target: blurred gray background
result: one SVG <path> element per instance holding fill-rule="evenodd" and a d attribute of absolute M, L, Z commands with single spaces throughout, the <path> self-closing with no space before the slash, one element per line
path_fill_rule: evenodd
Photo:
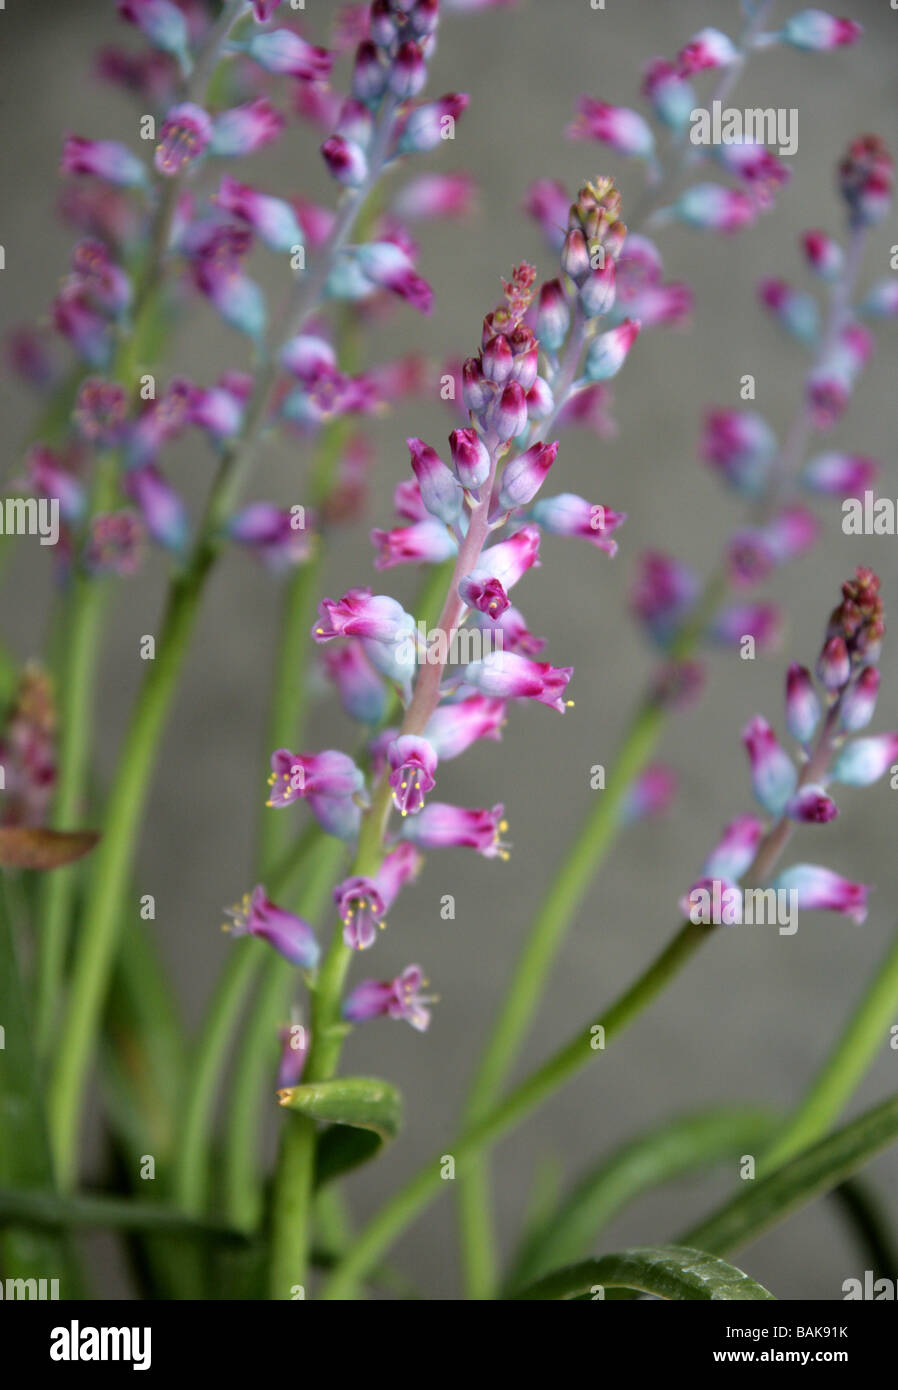
<path fill-rule="evenodd" d="M 567 434 L 554 472 L 565 487 L 630 514 L 614 562 L 584 545 L 546 540 L 543 567 L 521 586 L 520 603 L 555 664 L 574 664 L 574 709 L 561 718 L 541 707 L 516 707 L 501 744 L 486 744 L 445 771 L 439 793 L 465 806 L 505 801 L 514 853 L 508 865 L 460 852 L 431 855 L 424 874 L 391 914 L 390 929 L 360 973 L 389 973 L 419 959 L 442 997 L 427 1035 L 384 1023 L 358 1030 L 346 1049 L 345 1066 L 394 1078 L 407 1098 L 406 1130 L 388 1157 L 351 1182 L 352 1207 L 361 1218 L 451 1135 L 474 1060 L 521 945 L 532 910 L 592 800 L 589 767 L 609 763 L 652 662 L 624 606 L 639 551 L 668 548 L 706 573 L 741 512 L 695 459 L 702 409 L 737 404 L 740 374 L 756 374 L 759 408 L 780 432 L 794 413 L 804 358 L 757 309 L 753 288 L 760 274 L 783 274 L 808 288 L 797 237 L 809 225 L 841 233 L 832 169 L 850 136 L 870 129 L 895 142 L 898 15 L 885 0 L 844 0 L 867 31 L 858 47 L 819 57 L 777 48 L 752 59 L 734 104 L 799 108 L 799 139 L 792 177 L 774 212 L 734 239 L 670 228 L 659 237 L 667 278 L 687 279 L 697 290 L 692 330 L 645 333 L 614 387 L 617 439 Z M 840 820 L 796 835 L 793 858 L 816 860 L 877 887 L 864 927 L 830 915 L 804 915 L 796 937 L 746 930 L 720 934 L 630 1031 L 495 1152 L 495 1188 L 503 1246 L 519 1225 L 536 1165 L 556 1157 L 568 1178 L 631 1135 L 683 1111 L 743 1099 L 785 1108 L 797 1102 L 896 929 L 895 795 L 887 786 L 840 793 Z M 436 312 L 428 321 L 402 308 L 368 346 L 384 357 L 416 348 L 440 360 L 475 350 L 482 316 L 497 300 L 500 275 L 524 257 L 551 276 L 555 263 L 519 205 L 533 178 L 558 177 L 573 191 L 585 177 L 613 171 L 630 206 L 642 187 L 639 166 L 561 134 L 580 93 L 635 106 L 643 61 L 675 50 L 705 24 L 738 32 L 736 0 L 609 0 L 603 13 L 584 0 L 525 0 L 510 10 L 445 18 L 429 90 L 472 94 L 456 142 L 411 168 L 470 168 L 481 187 L 475 221 L 422 227 L 420 269 L 436 287 Z M 739 729 L 757 711 L 782 729 L 783 669 L 790 658 L 812 664 L 842 577 L 864 562 L 882 574 L 887 608 L 898 609 L 898 538 L 846 539 L 830 506 L 824 543 L 767 587 L 789 610 L 783 649 L 754 663 L 716 654 L 702 704 L 670 723 L 661 752 L 681 777 L 674 813 L 623 834 L 566 943 L 520 1066 L 534 1065 L 641 969 L 678 925 L 677 902 L 727 818 L 753 808 Z M 221 907 L 249 885 L 254 828 L 264 788 L 263 718 L 278 610 L 277 583 L 243 554 L 229 554 L 213 581 L 159 763 L 139 856 L 137 889 L 157 895 L 157 921 L 127 927 L 157 934 L 192 1025 L 197 1023 L 229 946 L 219 930 Z M 3 313 L 6 325 L 43 314 L 66 267 L 72 236 L 53 215 L 62 132 L 137 140 L 134 108 L 91 76 L 92 49 L 102 41 L 137 42 L 106 3 L 8 0 L 2 26 Z M 842 1281 L 863 1266 L 832 1208 L 819 1202 L 742 1254 L 740 1263 L 783 1298 L 840 1299 Z M 164 569 L 157 558 L 121 591 L 104 659 L 98 713 L 100 770 L 109 775 L 141 670 L 138 637 L 157 628 Z M 414 400 L 371 428 L 380 453 L 368 518 L 329 557 L 324 594 L 372 581 L 368 524 L 389 525 L 391 490 L 408 467 L 404 436 L 417 432 L 441 448 L 451 425 L 439 403 Z M 878 354 L 829 446 L 876 456 L 884 464 L 883 493 L 898 495 L 894 327 L 883 326 Z M 644 1198 L 604 1233 L 604 1248 L 665 1239 L 733 1189 L 735 1174 L 719 1173 Z M 430 1296 L 454 1298 L 458 1285 L 450 1185 L 404 1238 L 396 1259 Z M 41 650 L 51 568 L 37 548 L 21 544 L 6 590 L 2 633 L 23 657 Z M 270 191 L 331 198 L 311 130 L 291 124 L 287 138 L 245 167 L 247 179 Z M 244 343 L 201 304 L 179 330 L 173 366 L 208 384 L 224 366 L 246 364 Z M 301 500 L 307 449 L 265 449 L 251 495 Z M 171 475 L 197 508 L 213 473 L 213 458 L 195 435 L 169 455 Z M 32 410 L 29 395 L 9 378 L 1 384 L 8 468 L 14 464 Z M 897 1088 L 898 1058 L 884 1039 L 876 1065 L 852 1104 L 852 1114 Z M 898 641 L 886 642 L 877 729 L 896 725 Z M 351 724 L 321 704 L 308 746 L 354 745 Z M 862 284 L 888 274 L 894 219 L 875 230 Z M 894 1150 L 868 1169 L 898 1215 L 898 1161 Z M 129 1296 L 109 1248 L 96 1244 L 100 1286 L 113 1297 Z M 281 267 L 261 253 L 252 271 L 277 293 Z M 309 27 L 323 33 L 334 6 L 308 0 Z M 415 576 L 394 570 L 381 586 L 409 598 Z M 440 920 L 440 896 L 455 893 L 457 920 Z"/>

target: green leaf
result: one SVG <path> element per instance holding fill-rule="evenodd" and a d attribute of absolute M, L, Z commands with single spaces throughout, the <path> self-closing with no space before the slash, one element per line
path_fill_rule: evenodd
<path fill-rule="evenodd" d="M 0 1188 L 0 1225 L 19 1223 L 50 1229 L 81 1228 L 152 1232 L 176 1235 L 182 1239 L 190 1238 L 244 1245 L 248 1243 L 247 1235 L 210 1220 L 199 1220 L 174 1208 L 154 1202 L 87 1193 L 69 1195 L 46 1191 L 18 1191 Z"/>
<path fill-rule="evenodd" d="M 314 1181 L 316 1188 L 320 1188 L 374 1157 L 385 1142 L 380 1134 L 369 1129 L 351 1128 L 344 1124 L 336 1124 L 325 1130 L 320 1137 L 316 1148 Z"/>
<path fill-rule="evenodd" d="M 516 1297 L 528 1301 L 570 1299 L 589 1294 L 602 1298 L 605 1288 L 624 1288 L 654 1295 L 664 1300 L 691 1301 L 716 1300 L 749 1301 L 772 1300 L 774 1296 L 739 1269 L 704 1251 L 682 1246 L 632 1248 L 557 1270 L 531 1286 Z"/>
<path fill-rule="evenodd" d="M 893 1241 L 889 1215 L 878 1193 L 862 1179 L 852 1178 L 834 1188 L 830 1196 L 836 1206 L 841 1212 L 855 1239 L 858 1249 L 864 1258 L 866 1268 L 871 1268 L 878 1276 L 888 1276 L 898 1269 L 898 1250 Z"/>
<path fill-rule="evenodd" d="M 80 858 L 95 847 L 100 837 L 95 831 L 60 832 L 42 828 L 14 827 L 0 828 L 0 865 L 9 868 L 39 870 L 48 870 L 68 864 Z"/>
<path fill-rule="evenodd" d="M 401 1122 L 401 1097 L 396 1088 L 384 1081 L 372 1078 L 341 1078 L 333 1080 L 308 1084 L 280 1090 L 277 1094 L 279 1103 L 286 1108 L 296 1111 L 311 1119 L 373 1132 L 381 1144 L 396 1136 Z"/>
<path fill-rule="evenodd" d="M 0 1183 L 13 1187 L 52 1191 L 53 1179 L 49 1143 L 39 1074 L 31 1043 L 31 1036 L 6 902 L 5 887 L 0 874 L 0 1021 L 4 1030 L 0 1052 Z M 77 1297 L 81 1291 L 76 1264 L 68 1240 L 56 1234 L 38 1233 L 11 1223 L 0 1241 L 0 1257 L 6 1276 L 30 1276 L 37 1269 L 62 1280 L 63 1297 Z"/>
<path fill-rule="evenodd" d="M 758 1149 L 773 1128 L 770 1115 L 753 1108 L 718 1109 L 677 1118 L 638 1136 L 611 1154 L 578 1182 L 557 1211 L 549 1213 L 540 1227 L 523 1243 L 506 1279 L 507 1289 L 520 1288 L 553 1268 L 584 1255 L 603 1226 L 630 1201 L 643 1192 L 666 1181 Z"/>
<path fill-rule="evenodd" d="M 716 1253 L 740 1248 L 796 1209 L 838 1185 L 880 1151 L 898 1139 L 898 1095 L 863 1114 L 854 1121 L 816 1144 L 766 1177 L 750 1183 L 733 1199 L 683 1236 L 682 1241 Z"/>

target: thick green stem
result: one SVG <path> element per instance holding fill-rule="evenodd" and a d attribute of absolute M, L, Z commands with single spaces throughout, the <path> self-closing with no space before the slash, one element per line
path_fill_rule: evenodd
<path fill-rule="evenodd" d="M 879 1049 L 884 1045 L 898 1009 L 898 934 L 888 953 L 848 1022 L 835 1047 L 803 1100 L 762 1158 L 764 1172 L 777 1168 L 824 1136 L 834 1123 Z"/>
<path fill-rule="evenodd" d="M 679 972 L 714 929 L 687 921 L 651 965 L 623 994 L 513 1090 L 507 1097 L 463 1132 L 455 1142 L 444 1146 L 375 1216 L 361 1232 L 322 1290 L 322 1298 L 342 1299 L 405 1228 L 442 1188 L 443 1155 L 453 1155 L 457 1174 L 539 1106 L 555 1089 L 564 1084 L 621 1033 L 652 1001 Z"/>
<path fill-rule="evenodd" d="M 313 1187 L 316 1144 L 316 1129 L 314 1121 L 296 1113 L 287 1113 L 282 1131 L 272 1201 L 274 1218 L 271 1234 L 271 1254 L 269 1270 L 269 1297 L 274 1300 L 291 1300 L 299 1287 L 305 1289 L 308 1265 L 307 1237 L 309 1211 Z"/>

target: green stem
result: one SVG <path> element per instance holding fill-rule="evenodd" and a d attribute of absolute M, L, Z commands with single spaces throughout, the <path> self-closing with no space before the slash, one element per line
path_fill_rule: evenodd
<path fill-rule="evenodd" d="M 631 783 L 649 760 L 665 723 L 665 711 L 659 704 L 645 704 L 629 729 L 612 772 L 538 909 L 475 1075 L 464 1117 L 465 1126 L 477 1120 L 492 1102 L 510 1068 L 536 1008 L 547 977 L 567 929 L 582 902 L 618 828 L 622 803 Z M 473 1163 L 458 1188 L 464 1270 L 469 1299 L 489 1298 L 494 1286 L 496 1262 L 490 1220 L 489 1175 L 486 1163 Z"/>
<path fill-rule="evenodd" d="M 295 968 L 274 953 L 264 964 L 261 983 L 233 1070 L 224 1152 L 224 1207 L 228 1219 L 237 1229 L 253 1230 L 260 1219 L 262 1202 L 258 1171 L 259 1112 L 262 1103 L 273 1095 L 275 1067 L 278 1050 L 278 1026 L 284 1023 L 296 977 Z M 312 922 L 321 916 L 345 850 L 343 844 L 331 838 L 318 845 L 309 862 L 296 911 Z"/>
<path fill-rule="evenodd" d="M 291 1300 L 296 1286 L 306 1286 L 308 1261 L 307 1239 L 308 1217 L 314 1178 L 316 1129 L 314 1121 L 295 1113 L 287 1113 L 282 1131 L 272 1199 L 273 1221 L 271 1236 L 271 1254 L 269 1272 L 269 1297 L 274 1300 Z"/>
<path fill-rule="evenodd" d="M 317 557 L 302 566 L 288 579 L 285 589 L 274 676 L 272 706 L 265 734 L 266 761 L 272 750 L 284 746 L 294 747 L 294 740 L 301 738 L 309 696 L 306 659 L 309 647 L 309 632 L 314 621 L 320 586 L 320 561 Z M 260 821 L 257 860 L 263 882 L 288 843 L 291 829 L 290 817 L 264 808 Z"/>
<path fill-rule="evenodd" d="M 876 1054 L 888 1037 L 898 1004 L 898 934 L 830 1055 L 804 1099 L 761 1159 L 765 1171 L 773 1170 L 823 1137 L 834 1123 Z"/>
<path fill-rule="evenodd" d="M 259 1215 L 259 1195 L 255 1180 L 257 1125 L 252 1118 L 263 1092 L 263 1079 L 272 1062 L 275 1032 L 285 1013 L 291 973 L 276 956 L 264 966 L 260 991 L 237 1056 L 232 1080 L 224 1150 L 224 1202 L 231 1222 L 243 1230 L 254 1225 Z M 320 895 L 332 883 L 343 847 L 312 825 L 296 849 L 267 871 L 266 880 L 271 895 L 290 897 L 288 885 L 313 849 L 312 878 L 305 876 L 303 881 L 307 894 L 298 909 L 303 916 L 316 917 L 320 909 Z M 448 572 L 445 566 L 436 566 L 422 586 L 414 608 L 429 620 L 446 587 Z M 204 1054 L 208 1045 L 206 1029 L 215 1029 L 219 1054 L 214 1075 L 219 1075 L 229 1035 L 228 1028 L 220 1026 L 214 1003 L 200 1036 L 199 1051 Z M 240 996 L 232 1007 L 226 981 L 222 985 L 231 1027 L 253 982 L 251 971 L 243 978 L 242 967 L 231 959 L 225 971 L 241 971 Z M 269 738 L 277 727 L 278 735 L 269 746 L 292 741 L 279 714 L 276 726 L 273 718 Z M 300 663 L 293 667 L 281 662 L 283 689 L 295 679 Z M 255 959 L 255 971 L 262 971 L 262 959 Z M 288 713 L 291 723 L 296 714 L 296 703 Z M 303 621 L 305 638 L 312 623 Z M 298 607 L 291 611 L 291 621 L 297 620 Z M 269 814 L 269 820 L 278 818 L 278 813 Z M 197 1095 L 192 1104 L 202 1103 Z"/>
<path fill-rule="evenodd" d="M 201 542 L 187 571 L 173 584 L 155 656 L 135 706 L 108 802 L 103 837 L 95 854 L 83 916 L 84 924 L 74 964 L 68 1007 L 56 1052 L 57 1064 L 51 1079 L 48 1104 L 55 1159 L 62 1187 L 70 1187 L 76 1176 L 80 1104 L 116 948 L 124 898 L 158 743 L 193 627 L 205 581 L 216 554 L 213 546 Z"/>
<path fill-rule="evenodd" d="M 189 1214 L 199 1214 L 206 1209 L 208 1202 L 209 1172 L 208 1157 L 210 1124 L 228 1047 L 233 1040 L 234 1029 L 266 950 L 264 943 L 249 937 L 234 943 L 225 966 L 219 975 L 200 1038 L 194 1052 L 194 1063 L 190 1070 L 186 1101 L 183 1108 L 175 1169 L 174 1192 L 177 1205 Z"/>
<path fill-rule="evenodd" d="M 290 1299 L 292 1286 L 305 1283 L 310 1239 L 316 1140 L 315 1121 L 290 1112 L 285 1117 L 274 1185 L 269 1281 L 269 1296 L 276 1300 Z M 332 1078 L 338 1064 L 342 1035 L 338 1027 L 340 1000 L 353 951 L 343 942 L 341 929 L 335 929 L 319 972 L 312 1003 L 312 1044 L 303 1077 L 304 1084 Z M 375 803 L 363 821 L 352 874 L 369 875 L 376 871 L 381 855 L 381 821 Z"/>
<path fill-rule="evenodd" d="M 49 1101 L 54 1148 L 64 1184 L 72 1184 L 77 1168 L 78 1115 L 114 951 L 120 902 L 129 874 L 155 752 L 206 581 L 220 549 L 222 529 L 240 499 L 268 413 L 278 374 L 278 356 L 270 353 L 262 361 L 240 435 L 222 461 L 191 562 L 171 588 L 160 644 L 161 649 L 138 697 L 108 805 L 107 826 L 94 867 L 79 952 L 75 962 L 70 1000 Z M 395 103 L 385 100 L 372 144 L 371 166 L 366 184 L 345 197 L 328 241 L 307 277 L 298 282 L 285 320 L 287 337 L 295 336 L 318 305 L 335 257 L 348 239 L 370 191 L 382 171 Z"/>
<path fill-rule="evenodd" d="M 60 682 L 60 731 L 58 777 L 52 822 L 56 829 L 74 829 L 82 813 L 93 733 L 100 644 L 109 591 L 103 581 L 84 575 L 76 576 L 69 599 L 66 632 L 67 647 Z M 46 875 L 41 879 L 38 912 L 39 931 L 35 1020 L 36 1046 L 39 1057 L 46 1058 L 52 1047 L 57 1024 L 74 888 L 79 877 L 79 867 L 75 866 Z"/>
<path fill-rule="evenodd" d="M 276 1051 L 276 1030 L 287 1008 L 293 972 L 277 957 L 266 965 L 255 1006 L 248 1021 L 233 1076 L 224 1152 L 225 1207 L 235 1224 L 248 1230 L 257 1223 L 262 1208 L 257 1171 L 259 1106 L 264 1093 L 264 1080 Z M 310 560 L 291 576 L 286 589 L 272 689 L 271 710 L 266 733 L 266 756 L 277 747 L 301 745 L 309 703 L 309 633 L 313 624 L 320 591 L 323 544 L 321 536 Z M 333 422 L 323 434 L 309 480 L 309 502 L 316 510 L 325 503 L 352 426 L 344 419 Z M 266 882 L 283 849 L 290 822 L 285 816 L 263 809 L 259 834 L 258 858 L 260 879 Z M 307 886 L 299 915 L 318 916 L 321 870 L 339 862 L 332 844 L 323 850 L 311 892 Z M 350 315 L 343 314 L 344 361 L 353 366 L 358 347 Z M 330 884 L 323 882 L 323 894 Z"/>
<path fill-rule="evenodd" d="M 632 1023 L 692 957 L 713 929 L 686 922 L 648 968 L 611 1006 L 573 1036 L 571 1040 L 449 1145 L 445 1145 L 374 1217 L 362 1231 L 321 1292 L 322 1298 L 341 1299 L 434 1196 L 443 1188 L 442 1160 L 445 1153 L 454 1156 L 457 1174 L 541 1104 L 557 1088 L 573 1076 L 612 1039 Z"/>
<path fill-rule="evenodd" d="M 245 939 L 235 943 L 219 976 L 194 1049 L 195 1060 L 189 1074 L 187 1091 L 182 1106 L 174 1188 L 177 1202 L 187 1212 L 200 1213 L 208 1206 L 210 1130 L 216 1097 L 239 1015 L 259 974 L 265 967 L 270 948 L 259 940 Z M 342 853 L 342 846 L 335 842 L 322 846 L 316 826 L 311 826 L 298 843 L 289 870 L 292 875 L 299 863 L 305 865 L 314 852 L 316 869 L 313 883 L 317 884 L 321 875 L 333 872 L 334 853 Z M 235 1081 L 242 1091 L 247 1086 L 246 1070 L 241 1049 Z M 276 893 L 277 878 L 270 878 L 270 892 Z M 244 1141 L 254 1147 L 255 1132 Z M 280 958 L 275 957 L 276 962 L 292 972 Z"/>

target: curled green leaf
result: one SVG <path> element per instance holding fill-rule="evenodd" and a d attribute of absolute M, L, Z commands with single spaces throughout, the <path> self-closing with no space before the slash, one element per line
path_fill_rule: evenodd
<path fill-rule="evenodd" d="M 774 1300 L 773 1295 L 741 1270 L 704 1251 L 681 1246 L 632 1248 L 558 1270 L 533 1284 L 516 1297 L 523 1300 L 566 1300 L 588 1295 L 595 1299 L 603 1299 L 605 1288 L 623 1288 L 645 1293 L 670 1301 L 704 1301 L 713 1300 L 746 1301 Z"/>
<path fill-rule="evenodd" d="M 295 1086 L 278 1091 L 277 1096 L 280 1105 L 300 1113 L 311 1119 L 373 1132 L 384 1142 L 395 1137 L 401 1123 L 401 1097 L 396 1088 L 384 1081 L 372 1078 L 340 1078 L 334 1080 Z"/>

